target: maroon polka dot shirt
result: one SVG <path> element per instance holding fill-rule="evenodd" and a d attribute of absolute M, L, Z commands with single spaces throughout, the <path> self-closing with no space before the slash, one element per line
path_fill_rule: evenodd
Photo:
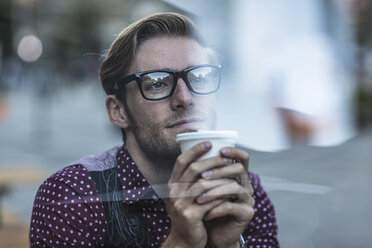
<path fill-rule="evenodd" d="M 81 164 L 76 164 L 67 167 L 52 175 L 41 185 L 36 194 L 31 218 L 29 238 L 31 247 L 104 247 L 104 243 L 106 228 L 106 220 L 104 208 L 95 184 L 86 167 Z M 171 222 L 167 214 L 165 202 L 155 194 L 151 199 L 142 199 L 148 193 L 152 191 L 152 187 L 147 181 L 129 155 L 126 147 L 122 146 L 116 153 L 115 166 L 117 166 L 118 176 L 122 186 L 123 198 L 123 204 L 134 204 L 141 199 L 140 212 L 146 220 L 151 243 L 151 247 L 160 247 L 169 234 Z M 255 207 L 255 214 L 252 220 L 245 230 L 243 236 L 247 247 L 264 248 L 280 247 L 277 240 L 277 227 L 274 208 L 267 195 L 260 184 L 259 177 L 252 173 L 248 173 L 254 191 Z"/>

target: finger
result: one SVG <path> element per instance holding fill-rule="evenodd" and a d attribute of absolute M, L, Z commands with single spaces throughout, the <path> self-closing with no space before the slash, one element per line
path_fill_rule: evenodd
<path fill-rule="evenodd" d="M 240 163 L 235 163 L 237 164 L 233 164 L 218 168 L 206 171 L 201 174 L 202 178 L 210 180 L 210 179 L 225 178 L 231 178 L 236 179 L 238 183 L 242 185 L 243 187 L 248 189 L 252 191 L 250 181 L 248 175 L 248 174 L 245 170 L 243 165 Z"/>
<path fill-rule="evenodd" d="M 247 152 L 237 148 L 233 147 L 225 147 L 220 150 L 220 154 L 224 157 L 233 159 L 238 161 L 243 164 L 244 168 L 245 168 L 246 172 L 248 172 L 249 162 L 249 155 Z"/>
<path fill-rule="evenodd" d="M 248 174 L 249 173 L 245 172 L 241 174 L 240 177 L 240 184 L 245 188 L 249 190 L 252 190 L 253 193 L 253 189 L 252 187 L 249 179 Z"/>
<path fill-rule="evenodd" d="M 195 200 L 195 198 L 208 191 L 218 187 L 226 185 L 231 183 L 231 181 L 232 180 L 224 178 L 226 179 L 222 179 L 208 180 L 200 179 L 190 187 L 190 188 L 187 192 L 187 193 L 189 197 L 193 197 L 194 202 Z"/>
<path fill-rule="evenodd" d="M 224 217 L 229 215 L 235 217 L 235 220 L 243 225 L 246 225 L 253 218 L 254 214 L 254 210 L 253 206 L 247 204 L 237 203 L 229 201 L 223 201 L 223 202 L 214 208 L 209 211 L 203 218 L 205 221 L 209 221 L 217 218 Z"/>
<path fill-rule="evenodd" d="M 218 200 L 207 203 L 202 205 L 196 204 L 193 202 L 188 201 L 187 198 L 180 198 L 175 201 L 170 201 L 168 205 L 167 206 L 167 210 L 170 214 L 172 216 L 183 216 L 183 220 L 193 221 L 203 220 L 202 219 L 206 213 L 223 202 L 223 200 Z"/>
<path fill-rule="evenodd" d="M 254 193 L 254 190 L 250 182 L 248 182 L 246 186 L 244 186 L 247 190 L 250 196 L 253 197 Z M 249 180 L 248 178 L 247 180 Z"/>
<path fill-rule="evenodd" d="M 177 182 L 182 174 L 189 165 L 191 163 L 195 161 L 204 154 L 210 150 L 212 146 L 210 142 L 208 140 L 207 142 L 203 142 L 196 145 L 191 148 L 183 153 L 179 156 L 178 157 L 174 166 L 169 182 Z"/>
<path fill-rule="evenodd" d="M 236 199 L 239 201 L 248 201 L 250 196 L 248 191 L 240 185 L 235 182 L 237 181 L 232 180 L 232 182 L 226 185 L 216 187 L 202 194 L 196 199 L 197 203 L 202 204 L 218 199 Z"/>
<path fill-rule="evenodd" d="M 240 177 L 243 175 L 247 174 L 242 164 L 238 163 L 236 164 L 232 164 L 218 168 L 216 168 L 206 171 L 201 174 L 204 179 L 208 179 L 225 178 L 231 178 Z"/>
<path fill-rule="evenodd" d="M 228 179 L 224 179 L 208 180 L 200 179 L 196 182 L 191 184 L 192 183 L 176 183 L 168 184 L 172 186 L 171 187 L 169 195 L 169 198 L 179 198 L 183 197 L 192 198 L 192 201 L 194 201 L 196 196 L 198 196 L 204 192 L 223 185 L 229 184 L 232 181 Z M 180 188 L 184 188 L 188 186 L 191 185 L 189 189 L 185 190 L 180 190 Z"/>
<path fill-rule="evenodd" d="M 201 219 L 209 212 L 214 208 L 223 203 L 225 201 L 221 199 L 218 200 L 214 201 L 202 205 L 196 204 L 195 203 L 191 209 L 190 207 L 190 211 L 195 212 L 200 214 L 200 219 Z"/>
<path fill-rule="evenodd" d="M 179 179 L 180 182 L 192 182 L 199 178 L 202 174 L 206 177 L 212 173 L 213 173 L 213 169 L 216 168 L 223 167 L 229 164 L 231 160 L 225 158 L 225 159 L 220 156 L 215 156 L 213 157 L 196 161 L 192 163 L 186 168 L 184 172 Z"/>

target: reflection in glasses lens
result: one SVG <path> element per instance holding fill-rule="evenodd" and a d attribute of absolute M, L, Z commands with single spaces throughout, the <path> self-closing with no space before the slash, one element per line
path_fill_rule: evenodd
<path fill-rule="evenodd" d="M 190 86 L 196 93 L 205 94 L 212 92 L 213 92 L 218 89 L 219 81 L 219 73 L 216 68 L 212 67 L 200 67 L 192 70 L 187 73 L 187 79 Z"/>
<path fill-rule="evenodd" d="M 152 100 L 163 99 L 170 96 L 175 87 L 174 85 L 178 79 L 174 72 L 164 71 L 159 71 L 157 72 L 151 72 L 143 74 L 141 78 L 141 86 L 143 95 L 148 99 Z M 214 92 L 218 89 L 220 81 L 220 76 L 219 67 L 211 66 L 199 66 L 201 67 L 196 67 L 189 70 L 185 70 L 186 74 L 184 78 L 182 75 L 188 86 L 194 93 L 199 94 L 208 94 Z"/>
<path fill-rule="evenodd" d="M 154 73 L 149 73 L 143 76 L 142 79 L 142 85 L 141 83 L 143 93 L 147 98 L 151 99 L 155 99 L 162 98 L 169 95 L 171 92 L 174 80 L 172 74 L 165 72 L 152 72 Z"/>

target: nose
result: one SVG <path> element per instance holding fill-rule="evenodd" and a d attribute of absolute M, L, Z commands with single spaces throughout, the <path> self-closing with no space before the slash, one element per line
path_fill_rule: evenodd
<path fill-rule="evenodd" d="M 173 110 L 177 111 L 181 111 L 186 109 L 193 105 L 193 98 L 192 93 L 191 93 L 183 79 L 179 78 L 177 82 L 177 85 L 175 90 L 172 96 L 171 97 L 171 106 Z"/>

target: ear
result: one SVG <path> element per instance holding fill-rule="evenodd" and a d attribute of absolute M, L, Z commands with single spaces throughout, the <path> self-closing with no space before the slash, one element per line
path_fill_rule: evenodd
<path fill-rule="evenodd" d="M 113 95 L 108 95 L 106 98 L 106 110 L 109 118 L 112 123 L 117 126 L 121 128 L 128 128 L 129 124 L 129 121 L 127 113 L 122 103 Z"/>

